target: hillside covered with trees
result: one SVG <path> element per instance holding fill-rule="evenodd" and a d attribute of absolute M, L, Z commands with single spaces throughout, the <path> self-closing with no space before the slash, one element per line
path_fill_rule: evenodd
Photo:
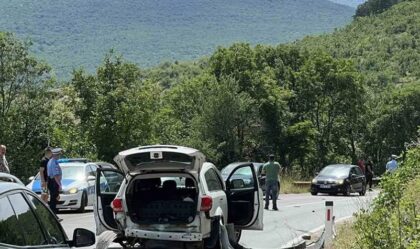
<path fill-rule="evenodd" d="M 28 46 L 11 34 L 3 32 L 0 36 L 0 127 L 1 143 L 8 145 L 8 158 L 13 172 L 19 176 L 29 176 L 37 169 L 40 150 L 48 143 L 65 148 L 67 156 L 87 157 L 110 161 L 117 152 L 134 146 L 157 143 L 186 145 L 200 149 L 219 167 L 236 160 L 265 160 L 268 153 L 276 153 L 282 164 L 302 176 L 307 176 L 329 163 L 346 162 L 350 163 L 365 155 L 372 156 L 376 164 L 376 174 L 383 171 L 385 161 L 390 154 L 404 154 L 406 143 L 416 139 L 420 121 L 420 74 L 418 45 L 420 41 L 420 0 L 399 3 L 380 14 L 356 18 L 350 25 L 331 34 L 306 38 L 300 41 L 278 46 L 252 45 L 245 43 L 237 43 L 229 47 L 219 47 L 209 58 L 187 63 L 165 63 L 158 67 L 143 69 L 113 51 L 109 52 L 93 74 L 83 69 L 75 70 L 70 80 L 61 85 L 50 75 L 48 67 L 28 54 Z"/>
<path fill-rule="evenodd" d="M 227 46 L 237 42 L 247 42 L 253 44 L 275 44 L 289 42 L 309 34 L 327 33 L 350 22 L 355 9 L 354 0 L 337 0 L 343 4 L 338 4 L 328 0 L 300 0 L 296 1 L 284 0 L 228 0 L 116 0 L 19 0 L 17 1 L 0 1 L 0 30 L 15 33 L 19 38 L 33 41 L 31 49 L 36 55 L 49 63 L 58 77 L 68 80 L 73 69 L 81 67 L 92 73 L 103 58 L 104 54 L 112 48 L 123 54 L 125 58 L 143 67 L 150 67 L 166 61 L 188 61 L 210 55 L 220 45 Z"/>

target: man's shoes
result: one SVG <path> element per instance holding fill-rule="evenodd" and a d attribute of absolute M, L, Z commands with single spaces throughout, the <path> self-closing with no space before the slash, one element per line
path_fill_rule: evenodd
<path fill-rule="evenodd" d="M 273 210 L 278 211 L 278 208 L 277 207 L 273 207 Z"/>
<path fill-rule="evenodd" d="M 264 209 L 268 210 L 269 208 L 266 206 Z"/>
<path fill-rule="evenodd" d="M 373 191 L 372 188 L 369 188 L 369 191 Z"/>

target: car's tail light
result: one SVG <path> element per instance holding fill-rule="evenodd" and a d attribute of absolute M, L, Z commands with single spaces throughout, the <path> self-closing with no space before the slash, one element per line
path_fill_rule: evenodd
<path fill-rule="evenodd" d="M 201 199 L 201 206 L 200 211 L 204 211 L 206 212 L 211 210 L 213 202 L 212 198 L 209 196 L 203 196 Z"/>
<path fill-rule="evenodd" d="M 124 210 L 123 211 L 122 199 L 118 198 L 116 199 L 114 199 L 111 204 L 111 206 L 114 212 L 123 212 Z"/>

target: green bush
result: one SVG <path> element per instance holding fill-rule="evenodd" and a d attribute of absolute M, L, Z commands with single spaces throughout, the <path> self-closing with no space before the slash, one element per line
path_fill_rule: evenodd
<path fill-rule="evenodd" d="M 420 146 L 418 146 L 407 151 L 406 159 L 395 173 L 390 175 L 384 176 L 381 183 L 382 191 L 374 203 L 372 210 L 364 210 L 358 217 L 355 225 L 358 235 L 357 237 L 360 243 L 356 243 L 358 248 L 377 248 L 384 249 L 407 248 L 409 249 L 420 248 L 420 215 L 418 211 L 420 206 L 420 195 L 418 191 L 420 188 Z"/>

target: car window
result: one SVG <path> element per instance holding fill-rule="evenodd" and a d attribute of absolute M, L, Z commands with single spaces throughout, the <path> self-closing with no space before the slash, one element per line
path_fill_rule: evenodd
<path fill-rule="evenodd" d="M 252 171 L 252 168 L 249 166 L 245 166 L 247 167 L 242 167 L 234 171 L 232 175 L 231 175 L 229 179 L 229 183 L 230 189 L 237 189 L 254 187 L 254 179 Z"/>
<path fill-rule="evenodd" d="M 97 170 L 96 166 L 92 165 L 89 165 L 90 169 L 89 175 L 96 176 L 96 168 Z"/>
<path fill-rule="evenodd" d="M 214 170 L 215 169 L 210 169 L 204 174 L 207 185 L 209 191 L 216 191 L 223 190 L 223 186 L 219 178 Z"/>
<path fill-rule="evenodd" d="M 360 168 L 356 167 L 358 168 L 354 168 L 355 172 L 355 174 L 360 175 L 358 176 L 362 175 L 363 175 L 363 174 Z"/>
<path fill-rule="evenodd" d="M 111 193 L 116 194 L 118 191 L 124 178 L 124 176 L 120 173 L 118 173 L 114 171 L 103 171 L 101 172 L 100 181 L 100 194 L 107 193 Z"/>
<path fill-rule="evenodd" d="M 18 222 L 18 224 L 21 228 L 24 235 L 25 240 L 26 244 L 24 245 L 42 245 L 47 244 L 41 228 L 39 223 L 34 214 L 32 210 L 22 195 L 23 194 L 17 193 L 19 194 L 13 194 L 8 196 L 8 197 L 16 215 Z"/>
<path fill-rule="evenodd" d="M 48 244 L 66 244 L 66 240 L 65 236 L 60 228 L 60 225 L 57 220 L 49 210 L 42 204 L 40 200 L 30 194 L 27 194 L 29 200 L 32 204 L 35 212 L 39 218 L 42 225 L 46 231 L 47 234 Z"/>
<path fill-rule="evenodd" d="M 0 244 L 19 245 L 18 246 L 26 244 L 24 239 L 22 231 L 15 214 L 7 197 L 2 197 L 4 198 L 0 198 L 0 232 L 2 239 Z"/>

